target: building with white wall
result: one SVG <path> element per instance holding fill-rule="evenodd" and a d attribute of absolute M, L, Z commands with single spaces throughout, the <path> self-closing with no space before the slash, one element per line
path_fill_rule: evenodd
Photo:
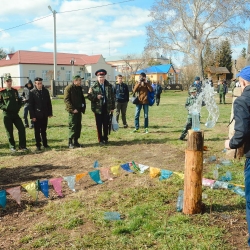
<path fill-rule="evenodd" d="M 9 54 L 4 58 L 0 61 L 0 76 L 3 80 L 4 75 L 11 75 L 13 79 L 13 87 L 19 88 L 24 86 L 28 79 L 34 81 L 35 77 L 43 77 L 43 83 L 46 87 L 50 85 L 50 80 L 53 79 L 54 73 L 53 52 L 48 52 L 26 51 L 21 50 L 14 53 Z M 106 78 L 110 81 L 115 81 L 115 68 L 106 62 L 102 55 L 94 55 L 90 56 L 83 54 L 57 53 L 57 77 L 56 81 L 71 81 L 73 76 L 78 74 L 85 78 L 85 80 L 89 80 L 92 81 L 96 79 L 95 72 L 99 69 L 105 69 L 108 73 Z M 73 60 L 74 64 L 71 64 Z"/>

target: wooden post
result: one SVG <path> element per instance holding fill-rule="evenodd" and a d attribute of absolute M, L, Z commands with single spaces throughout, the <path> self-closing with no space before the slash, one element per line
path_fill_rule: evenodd
<path fill-rule="evenodd" d="M 203 153 L 204 135 L 203 131 L 197 131 L 189 130 L 188 135 L 187 148 L 185 152 L 185 162 L 184 185 L 184 190 L 183 213 L 186 214 L 194 214 L 201 213 L 202 209 L 202 183 L 203 161 Z"/>

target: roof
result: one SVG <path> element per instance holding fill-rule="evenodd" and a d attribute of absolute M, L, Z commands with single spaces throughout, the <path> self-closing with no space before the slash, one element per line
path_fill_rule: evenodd
<path fill-rule="evenodd" d="M 207 71 L 213 74 L 219 74 L 224 73 L 228 74 L 230 73 L 228 69 L 225 67 L 221 67 L 209 66 L 206 71 Z"/>
<path fill-rule="evenodd" d="M 0 60 L 0 67 L 3 66 L 15 65 L 20 64 L 47 64 L 52 65 L 54 64 L 53 57 L 53 52 L 45 52 L 29 51 L 19 50 L 14 53 L 8 54 L 7 57 Z M 102 55 L 94 55 L 90 56 L 83 54 L 60 53 L 59 53 L 57 53 L 57 65 L 71 65 L 70 61 L 74 58 L 75 62 L 74 65 L 83 66 L 81 65 L 92 64 L 96 64 L 99 60 Z"/>
<path fill-rule="evenodd" d="M 176 70 L 174 69 L 172 64 L 166 64 L 162 65 L 156 65 L 143 69 L 140 70 L 135 73 L 137 74 L 141 74 L 143 72 L 147 74 L 154 73 L 168 73 L 171 68 L 173 68 L 174 72 Z"/>

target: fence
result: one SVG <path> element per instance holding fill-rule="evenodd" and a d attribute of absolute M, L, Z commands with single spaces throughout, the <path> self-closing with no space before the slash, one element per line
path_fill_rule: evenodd
<path fill-rule="evenodd" d="M 64 95 L 64 93 L 65 87 L 72 83 L 72 81 L 54 81 L 53 86 L 53 92 L 52 94 L 53 96 Z M 164 91 L 173 90 L 179 90 L 183 91 L 183 87 L 182 84 L 166 84 L 162 86 Z M 87 94 L 90 86 L 93 84 L 89 82 L 84 82 L 82 86 L 83 92 L 85 94 Z M 134 85 L 128 84 L 128 88 L 129 92 L 132 92 Z M 110 82 L 114 87 L 115 83 L 116 82 Z"/>

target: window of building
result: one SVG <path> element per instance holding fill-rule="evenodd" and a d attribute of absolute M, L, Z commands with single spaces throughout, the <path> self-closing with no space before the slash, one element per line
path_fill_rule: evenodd
<path fill-rule="evenodd" d="M 85 80 L 91 79 L 91 73 L 85 73 L 85 78 L 84 76 Z"/>
<path fill-rule="evenodd" d="M 48 81 L 49 80 L 48 75 L 48 70 L 42 70 L 42 77 L 43 81 Z"/>
<path fill-rule="evenodd" d="M 35 76 L 35 70 L 29 70 L 29 74 L 28 72 L 29 76 L 29 79 L 33 82 L 34 82 Z"/>
<path fill-rule="evenodd" d="M 66 71 L 66 81 L 71 81 L 72 80 L 71 71 Z"/>
<path fill-rule="evenodd" d="M 84 77 L 82 75 L 82 71 L 76 71 L 76 75 L 78 75 L 82 77 Z"/>

